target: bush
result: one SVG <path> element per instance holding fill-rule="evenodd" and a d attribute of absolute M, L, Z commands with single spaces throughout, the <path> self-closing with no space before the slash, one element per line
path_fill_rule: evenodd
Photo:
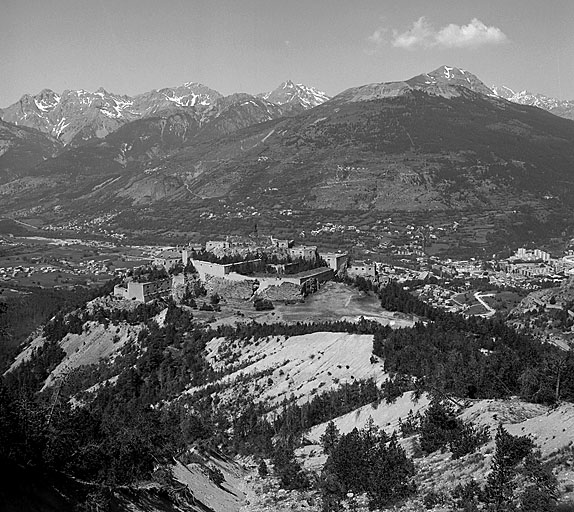
<path fill-rule="evenodd" d="M 423 500 L 423 504 L 426 509 L 431 509 L 438 505 L 443 505 L 447 502 L 447 497 L 445 493 L 439 491 L 439 492 L 432 490 L 425 494 Z"/>
<path fill-rule="evenodd" d="M 209 468 L 208 466 L 208 473 L 209 479 L 217 485 L 220 486 L 225 480 L 223 473 L 219 469 L 214 466 L 210 466 Z"/>
<path fill-rule="evenodd" d="M 489 428 L 485 426 L 478 427 L 470 423 L 465 423 L 463 421 L 459 429 L 455 434 L 449 444 L 450 449 L 452 453 L 452 457 L 456 459 L 468 454 L 476 451 L 481 446 L 490 440 Z"/>
<path fill-rule="evenodd" d="M 254 302 L 254 306 L 257 311 L 269 310 L 273 310 L 274 309 L 274 305 L 271 301 L 267 299 L 257 298 Z"/>

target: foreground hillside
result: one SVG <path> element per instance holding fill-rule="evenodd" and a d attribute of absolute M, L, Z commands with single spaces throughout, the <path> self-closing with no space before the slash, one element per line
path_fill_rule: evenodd
<path fill-rule="evenodd" d="M 385 309 L 402 313 L 402 322 L 392 325 L 374 320 L 274 323 L 219 323 L 217 327 L 193 318 L 198 311 L 170 300 L 142 304 L 106 296 L 93 299 L 80 308 L 56 315 L 30 340 L 2 378 L 0 393 L 1 461 L 19 481 L 0 492 L 3 502 L 38 511 L 89 509 L 150 511 L 177 510 L 335 510 L 344 506 L 364 508 L 418 510 L 431 503 L 447 510 L 463 510 L 460 483 L 468 494 L 465 503 L 486 510 L 494 503 L 516 503 L 520 510 L 538 510 L 527 503 L 544 503 L 546 511 L 572 499 L 572 468 L 574 376 L 571 353 L 543 344 L 493 319 L 466 318 L 437 311 L 418 301 L 396 284 L 374 290 Z M 424 322 L 406 323 L 406 314 L 424 318 Z M 509 446 L 516 452 L 506 460 Z"/>

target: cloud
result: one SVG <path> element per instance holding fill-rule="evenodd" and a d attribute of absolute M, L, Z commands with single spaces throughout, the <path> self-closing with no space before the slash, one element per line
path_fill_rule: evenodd
<path fill-rule="evenodd" d="M 508 38 L 499 28 L 492 26 L 487 26 L 475 17 L 466 25 L 449 24 L 437 30 L 432 25 L 425 17 L 421 17 L 412 24 L 411 28 L 403 32 L 392 30 L 391 46 L 410 50 L 418 48 L 471 48 L 491 44 L 498 44 L 506 42 Z M 385 44 L 384 34 L 386 29 L 379 28 L 368 38 L 370 42 L 378 46 Z"/>
<path fill-rule="evenodd" d="M 381 45 L 385 43 L 385 35 L 388 30 L 385 28 L 378 28 L 367 38 L 370 42 L 376 45 Z"/>
<path fill-rule="evenodd" d="M 427 46 L 433 42 L 435 34 L 431 26 L 424 17 L 421 17 L 413 23 L 412 28 L 402 33 L 398 33 L 398 31 L 393 30 L 392 46 L 396 47 L 410 49 L 420 46 Z"/>
<path fill-rule="evenodd" d="M 488 27 L 478 19 L 474 18 L 469 24 L 461 26 L 454 24 L 450 24 L 440 30 L 436 35 L 436 41 L 438 45 L 449 48 L 454 47 L 474 47 L 489 44 L 498 44 L 507 41 L 507 37 L 499 28 L 492 26 Z"/>

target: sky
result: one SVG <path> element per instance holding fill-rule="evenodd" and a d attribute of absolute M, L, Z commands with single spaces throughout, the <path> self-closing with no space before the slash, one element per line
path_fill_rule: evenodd
<path fill-rule="evenodd" d="M 46 87 L 60 93 L 66 89 L 97 90 L 100 86 L 111 92 L 131 95 L 192 81 L 202 83 L 226 95 L 236 92 L 257 93 L 273 89 L 287 79 L 315 87 L 332 96 L 346 89 L 368 83 L 403 80 L 446 64 L 470 71 L 488 85 L 505 85 L 515 90 L 527 90 L 562 99 L 574 99 L 574 0 L 135 0 L 0 0 L 0 108 L 14 103 L 25 93 L 36 94 Z"/>

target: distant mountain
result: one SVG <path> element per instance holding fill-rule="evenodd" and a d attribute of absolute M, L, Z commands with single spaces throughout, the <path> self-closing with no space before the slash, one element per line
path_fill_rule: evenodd
<path fill-rule="evenodd" d="M 284 105 L 302 110 L 315 107 L 330 99 L 325 93 L 315 88 L 306 86 L 302 84 L 296 84 L 289 80 L 284 82 L 271 92 L 262 93 L 257 96 L 277 105 Z"/>
<path fill-rule="evenodd" d="M 79 146 L 95 138 L 100 139 L 113 132 L 126 123 L 169 110 L 180 110 L 187 107 L 206 107 L 223 96 L 219 93 L 200 84 L 190 82 L 179 87 L 156 90 L 132 97 L 110 93 L 101 87 L 94 93 L 82 90 L 73 91 L 67 90 L 60 95 L 46 88 L 35 96 L 26 94 L 16 103 L 0 111 L 0 118 L 17 125 L 35 128 L 56 138 L 65 145 Z"/>
<path fill-rule="evenodd" d="M 543 197 L 551 195 L 569 203 L 574 163 L 574 124 L 538 109 L 511 103 L 497 97 L 473 73 L 446 66 L 401 82 L 370 84 L 349 89 L 316 107 L 289 118 L 279 119 L 236 132 L 232 138 L 218 139 L 208 148 L 187 152 L 163 164 L 174 176 L 188 167 L 201 162 L 203 172 L 185 183 L 200 197 L 230 197 L 235 203 L 255 196 L 258 207 L 282 204 L 285 208 L 380 211 L 431 210 L 470 208 L 477 210 L 513 208 L 524 201 L 544 202 Z"/>
<path fill-rule="evenodd" d="M 219 138 L 255 124 L 267 122 L 284 116 L 285 108 L 247 94 L 237 94 L 215 99 L 212 104 L 199 110 L 194 108 L 178 109 L 166 109 L 125 124 L 102 139 L 95 139 L 83 145 L 69 149 L 43 165 L 29 171 L 34 176 L 46 175 L 50 176 L 65 175 L 77 177 L 81 176 L 85 179 L 114 175 L 127 175 L 131 171 L 156 166 L 156 162 L 176 155 L 188 146 L 209 144 Z"/>
<path fill-rule="evenodd" d="M 377 83 L 354 87 L 342 92 L 332 99 L 336 102 L 353 102 L 379 100 L 386 98 L 394 98 L 410 94 L 414 91 L 420 91 L 433 96 L 441 96 L 447 98 L 459 97 L 464 95 L 468 96 L 469 92 L 485 95 L 491 94 L 490 89 L 473 74 L 457 68 L 447 66 L 443 66 L 431 72 L 419 75 L 404 81 Z"/>
<path fill-rule="evenodd" d="M 517 92 L 505 86 L 491 86 L 492 93 L 497 96 L 518 104 L 534 106 L 550 112 L 558 116 L 574 120 L 574 100 L 561 100 L 543 95 L 529 92 L 525 90 Z"/>
<path fill-rule="evenodd" d="M 202 130 L 201 134 L 203 139 L 228 134 L 255 124 L 262 123 L 288 115 L 292 112 L 288 107 L 271 102 L 262 98 L 243 93 L 237 93 L 226 97 L 220 98 L 202 112 L 201 119 Z"/>
<path fill-rule="evenodd" d="M 473 74 L 465 70 L 454 67 L 442 66 L 431 72 L 416 76 L 405 82 L 417 89 L 426 91 L 430 93 L 434 91 L 440 91 L 442 87 L 448 87 L 452 86 L 463 87 L 477 93 L 488 95 L 491 91 L 488 87 Z"/>
<path fill-rule="evenodd" d="M 164 88 L 159 90 L 155 90 L 135 96 L 133 102 L 133 109 L 138 112 L 143 116 L 153 115 L 164 110 L 174 107 L 206 107 L 213 104 L 217 100 L 224 96 L 220 93 L 204 85 L 193 82 L 188 82 L 181 86 L 172 88 Z"/>
<path fill-rule="evenodd" d="M 204 85 L 192 81 L 181 86 L 150 91 L 133 97 L 111 93 L 102 88 L 95 92 L 67 90 L 60 94 L 46 88 L 35 96 L 26 94 L 16 103 L 4 109 L 0 109 L 0 118 L 13 124 L 34 128 L 52 136 L 64 144 L 74 147 L 82 145 L 91 140 L 103 138 L 125 124 L 146 117 L 166 115 L 193 110 L 200 112 L 207 119 L 211 119 L 214 113 L 226 108 L 226 105 L 237 104 L 236 95 L 221 103 L 224 97 L 218 92 Z M 279 115 L 288 115 L 317 105 L 327 100 L 328 96 L 313 88 L 290 82 L 286 82 L 275 91 L 259 95 L 250 101 L 256 102 L 266 101 L 266 107 L 261 104 L 257 107 L 270 112 L 260 118 L 274 118 Z M 209 109 L 218 102 L 214 109 Z"/>

